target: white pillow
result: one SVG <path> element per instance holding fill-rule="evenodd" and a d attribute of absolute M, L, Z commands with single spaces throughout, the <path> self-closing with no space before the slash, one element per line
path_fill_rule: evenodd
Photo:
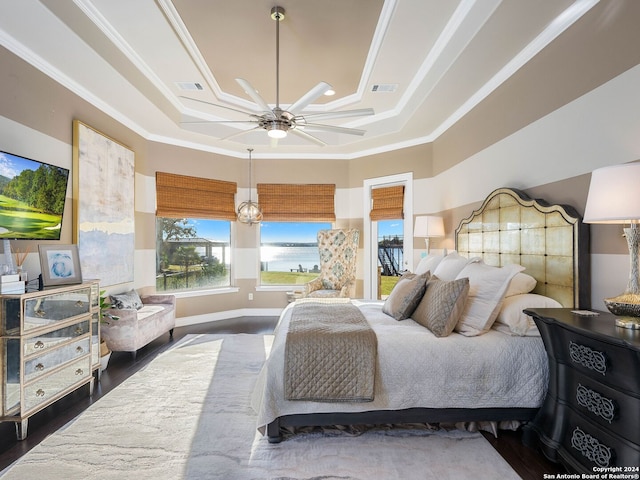
<path fill-rule="evenodd" d="M 522 272 L 518 272 L 513 278 L 510 283 L 506 293 L 504 297 L 509 297 L 515 295 L 526 294 L 531 292 L 535 288 L 537 284 L 537 280 L 532 276 Z"/>
<path fill-rule="evenodd" d="M 456 252 L 450 253 L 441 260 L 435 269 L 431 273 L 437 276 L 440 280 L 449 281 L 455 280 L 464 267 L 471 262 L 475 262 L 480 261 L 479 257 L 475 257 L 471 259 L 461 256 Z"/>
<path fill-rule="evenodd" d="M 430 254 L 421 259 L 414 272 L 417 275 L 421 275 L 427 272 L 433 272 L 438 265 L 442 260 L 445 256 L 442 254 Z"/>
<path fill-rule="evenodd" d="M 499 312 L 508 287 L 511 280 L 516 274 L 525 269 L 520 265 L 511 264 L 500 268 L 487 265 L 483 262 L 477 262 L 466 265 L 456 278 L 468 277 L 470 286 L 468 298 L 463 315 L 454 329 L 465 336 L 476 336 L 487 332 L 493 324 Z"/>
<path fill-rule="evenodd" d="M 495 321 L 493 328 L 511 335 L 526 336 L 540 336 L 539 332 L 532 318 L 525 314 L 523 310 L 529 308 L 562 308 L 561 304 L 552 298 L 536 294 L 521 294 L 505 298 L 501 309 Z"/>

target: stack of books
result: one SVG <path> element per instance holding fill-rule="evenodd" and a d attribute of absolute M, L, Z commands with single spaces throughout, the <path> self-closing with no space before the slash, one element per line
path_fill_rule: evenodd
<path fill-rule="evenodd" d="M 25 281 L 21 281 L 19 274 L 6 274 L 4 275 L 0 275 L 0 294 L 21 294 L 25 293 Z"/>

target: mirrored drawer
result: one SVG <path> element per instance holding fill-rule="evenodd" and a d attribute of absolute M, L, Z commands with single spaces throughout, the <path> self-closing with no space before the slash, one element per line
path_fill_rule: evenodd
<path fill-rule="evenodd" d="M 25 381 L 30 381 L 38 377 L 47 373 L 56 367 L 87 354 L 90 353 L 90 337 L 87 336 L 71 344 L 55 349 L 50 349 L 44 354 L 26 361 L 24 369 Z"/>
<path fill-rule="evenodd" d="M 25 357 L 34 354 L 41 353 L 62 343 L 89 333 L 90 329 L 90 318 L 77 324 L 72 325 L 44 334 L 35 336 L 27 339 L 24 344 L 24 353 Z"/>
<path fill-rule="evenodd" d="M 61 293 L 24 299 L 24 318 L 23 327 L 26 334 L 31 330 L 48 326 L 73 317 L 89 313 L 91 306 L 91 288 L 87 287 Z"/>
<path fill-rule="evenodd" d="M 24 404 L 25 408 L 23 415 L 39 405 L 46 402 L 78 383 L 91 378 L 91 360 L 89 356 L 88 356 L 71 364 L 63 369 L 44 377 L 39 377 L 35 383 L 29 384 L 24 388 Z"/>

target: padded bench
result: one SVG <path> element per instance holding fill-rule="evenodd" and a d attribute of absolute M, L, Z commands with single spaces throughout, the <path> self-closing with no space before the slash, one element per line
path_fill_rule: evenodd
<path fill-rule="evenodd" d="M 174 295 L 164 294 L 158 294 L 138 296 L 134 294 L 131 302 L 121 301 L 122 299 L 129 300 L 133 292 L 122 295 L 111 295 L 111 304 L 116 308 L 109 308 L 102 311 L 106 314 L 101 323 L 101 337 L 106 343 L 110 350 L 131 352 L 134 359 L 138 350 L 160 336 L 168 332 L 171 339 L 175 325 L 176 301 Z M 119 320 L 110 319 L 109 315 L 119 317 Z"/>

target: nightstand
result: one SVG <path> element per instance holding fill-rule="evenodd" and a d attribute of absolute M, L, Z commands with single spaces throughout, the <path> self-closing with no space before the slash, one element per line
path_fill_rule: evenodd
<path fill-rule="evenodd" d="M 570 309 L 529 309 L 524 312 L 533 318 L 540 332 L 547 352 L 549 364 L 549 384 L 546 398 L 535 419 L 524 427 L 523 442 L 530 447 L 538 446 L 549 460 L 562 463 L 571 470 L 584 473 L 593 473 L 595 467 L 640 467 L 640 331 L 616 327 L 613 314 L 601 312 L 596 316 L 580 316 L 572 313 Z M 635 470 L 627 473 L 639 473 Z"/>

